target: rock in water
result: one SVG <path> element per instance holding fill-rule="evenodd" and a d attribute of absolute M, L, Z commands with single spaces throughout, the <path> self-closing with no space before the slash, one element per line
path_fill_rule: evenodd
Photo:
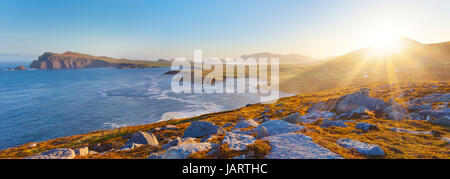
<path fill-rule="evenodd" d="M 15 68 L 7 69 L 10 71 L 23 71 L 28 69 L 22 65 L 21 65 Z"/>
<path fill-rule="evenodd" d="M 40 154 L 35 155 L 28 157 L 24 158 L 27 159 L 71 159 L 75 158 L 76 155 L 74 151 L 75 150 L 63 148 L 57 148 L 59 149 L 55 149 L 44 152 Z"/>
<path fill-rule="evenodd" d="M 250 127 L 257 127 L 259 124 L 253 120 L 251 119 L 247 120 L 244 120 L 236 124 L 236 126 L 232 129 L 240 129 Z"/>
<path fill-rule="evenodd" d="M 360 153 L 364 155 L 373 156 L 384 156 L 385 154 L 384 152 L 379 146 L 365 143 L 348 139 L 341 139 L 337 141 L 337 145 L 338 144 L 343 147 L 349 149 L 355 149 Z"/>
<path fill-rule="evenodd" d="M 380 111 L 387 107 L 387 103 L 381 99 L 374 98 L 370 97 L 368 92 L 359 92 L 344 96 L 343 95 L 340 99 L 335 110 L 339 113 L 351 112 L 357 109 L 362 106 L 366 107 L 368 110 L 373 111 Z"/>
<path fill-rule="evenodd" d="M 305 128 L 305 127 L 299 125 L 291 124 L 285 121 L 279 120 L 272 120 L 263 123 L 257 128 L 260 128 L 265 127 L 269 136 L 286 133 L 297 132 Z M 255 129 L 258 130 L 260 129 Z"/>
<path fill-rule="evenodd" d="M 268 137 L 264 138 L 264 140 L 268 140 L 272 148 L 270 153 L 265 157 L 268 159 L 342 159 L 342 157 L 315 143 L 310 140 L 313 140 L 309 137 L 301 134 L 295 133 L 289 134 L 281 134 Z"/>
<path fill-rule="evenodd" d="M 193 137 L 195 138 L 207 136 L 214 134 L 223 133 L 224 131 L 221 127 L 213 124 L 213 123 L 205 121 L 194 121 L 196 122 L 192 122 L 190 126 L 186 129 L 183 135 L 183 139 L 185 137 Z"/>
<path fill-rule="evenodd" d="M 132 138 L 127 141 L 127 144 L 134 144 L 132 143 L 145 145 L 158 146 L 159 144 L 159 143 L 157 139 L 153 133 L 148 133 L 139 131 L 134 134 Z"/>
<path fill-rule="evenodd" d="M 248 145 L 252 144 L 256 141 L 255 137 L 249 135 L 233 133 L 234 132 L 228 132 L 226 136 L 224 138 L 222 142 L 228 144 L 229 148 L 236 151 L 241 151 L 246 150 Z"/>
<path fill-rule="evenodd" d="M 188 158 L 190 154 L 197 152 L 208 150 L 216 146 L 215 144 L 209 143 L 190 143 L 188 144 L 183 144 L 173 147 L 170 148 L 165 152 L 161 154 L 154 154 L 149 157 L 149 159 L 184 159 Z"/>

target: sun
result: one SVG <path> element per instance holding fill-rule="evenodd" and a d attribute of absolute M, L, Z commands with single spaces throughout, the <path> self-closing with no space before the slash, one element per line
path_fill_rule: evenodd
<path fill-rule="evenodd" d="M 398 41 L 399 34 L 394 30 L 384 28 L 386 29 L 382 29 L 375 31 L 371 38 L 372 38 L 370 41 L 370 46 L 375 48 L 377 51 L 384 52 L 389 52 L 397 48 L 399 44 L 397 43 Z"/>

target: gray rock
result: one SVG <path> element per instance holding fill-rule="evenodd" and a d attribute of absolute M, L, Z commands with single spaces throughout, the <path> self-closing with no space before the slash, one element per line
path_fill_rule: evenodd
<path fill-rule="evenodd" d="M 428 116 L 432 117 L 436 119 L 438 119 L 448 116 L 450 116 L 450 111 L 445 109 L 441 109 L 437 110 L 423 110 L 417 113 L 423 116 Z"/>
<path fill-rule="evenodd" d="M 443 117 L 442 117 L 431 122 L 433 122 L 433 124 L 434 124 L 447 127 L 450 127 L 450 116 L 445 116 Z"/>
<path fill-rule="evenodd" d="M 411 120 L 426 120 L 426 117 L 421 115 L 418 113 L 412 113 L 409 115 Z"/>
<path fill-rule="evenodd" d="M 267 130 L 264 126 L 260 127 L 259 127 L 255 129 L 254 130 L 255 135 L 256 133 L 256 138 L 259 139 L 269 136 L 269 134 Z"/>
<path fill-rule="evenodd" d="M 87 147 L 84 147 L 76 149 L 74 151 L 76 155 L 85 156 L 89 154 L 89 148 Z"/>
<path fill-rule="evenodd" d="M 295 113 L 288 116 L 280 120 L 282 120 L 288 122 L 292 124 L 309 123 L 315 122 L 317 120 L 321 118 L 330 118 L 334 117 L 334 113 L 332 113 L 328 111 L 315 111 L 313 112 L 305 114 L 307 115 L 302 116 L 301 117 L 299 113 Z"/>
<path fill-rule="evenodd" d="M 130 150 L 144 146 L 142 145 L 144 144 L 129 143 L 127 144 L 120 149 L 122 151 Z"/>
<path fill-rule="evenodd" d="M 127 141 L 127 144 L 132 145 L 133 143 L 138 144 L 146 145 L 157 146 L 159 145 L 159 143 L 156 137 L 153 133 L 148 133 L 139 131 L 134 134 L 132 138 Z"/>
<path fill-rule="evenodd" d="M 341 97 L 337 105 L 336 110 L 338 113 L 342 113 L 354 111 L 355 110 L 362 106 L 366 107 L 368 110 L 373 111 L 378 111 L 382 110 L 387 107 L 387 103 L 381 99 L 374 98 L 370 97 L 368 92 L 359 92 Z"/>
<path fill-rule="evenodd" d="M 224 131 L 221 127 L 214 124 L 210 122 L 204 121 L 194 121 L 196 122 L 192 122 L 190 126 L 185 130 L 183 137 L 193 137 L 195 138 L 207 136 L 215 134 L 223 133 Z"/>
<path fill-rule="evenodd" d="M 363 132 L 367 132 L 371 130 L 376 130 L 378 129 L 377 125 L 372 124 L 364 122 L 359 122 L 361 123 L 356 124 L 355 128 L 358 129 L 362 130 Z"/>
<path fill-rule="evenodd" d="M 234 132 L 228 132 L 226 136 L 224 138 L 222 142 L 224 144 L 228 144 L 229 148 L 236 151 L 241 151 L 246 150 L 248 145 L 252 144 L 256 141 L 255 137 L 249 135 L 233 133 Z"/>
<path fill-rule="evenodd" d="M 320 123 L 320 127 L 324 128 L 328 128 L 333 126 L 338 127 L 348 127 L 344 122 L 340 121 L 333 121 L 327 118 L 323 120 L 322 123 L 321 125 Z"/>
<path fill-rule="evenodd" d="M 391 128 L 390 130 L 394 132 L 402 132 L 412 134 L 421 134 L 432 135 L 432 132 L 430 131 L 414 131 L 405 129 L 397 128 Z"/>
<path fill-rule="evenodd" d="M 432 110 L 432 106 L 428 105 L 421 105 L 415 104 L 411 104 L 407 106 L 407 109 L 411 111 L 415 111 L 428 110 Z"/>
<path fill-rule="evenodd" d="M 257 127 L 259 124 L 253 120 L 251 119 L 247 120 L 245 120 L 238 123 L 236 125 L 233 129 L 240 129 L 250 127 Z"/>
<path fill-rule="evenodd" d="M 208 150 L 213 148 L 217 145 L 216 144 L 208 143 L 190 143 L 186 144 L 183 144 L 173 147 L 170 148 L 165 152 L 161 154 L 154 154 L 150 155 L 149 159 L 184 159 L 188 158 L 190 154 L 197 152 Z"/>
<path fill-rule="evenodd" d="M 285 121 L 279 120 L 273 120 L 262 123 L 258 128 L 260 128 L 265 127 L 269 136 L 286 133 L 296 132 L 301 130 L 305 128 L 305 127 L 299 125 L 291 124 Z"/>
<path fill-rule="evenodd" d="M 235 125 L 232 123 L 228 123 L 222 126 L 225 127 L 223 128 L 228 127 Z"/>
<path fill-rule="evenodd" d="M 432 94 L 425 96 L 426 97 L 416 99 L 410 102 L 411 103 L 430 103 L 445 102 L 449 102 L 450 100 L 450 93 L 445 94 L 439 93 L 434 93 L 436 94 Z"/>
<path fill-rule="evenodd" d="M 75 154 L 74 150 L 65 148 L 60 148 L 56 149 L 50 150 L 39 154 L 24 158 L 27 159 L 71 159 L 75 158 L 76 154 Z"/>
<path fill-rule="evenodd" d="M 165 130 L 179 130 L 177 129 L 179 128 L 174 125 L 168 125 L 163 128 Z"/>
<path fill-rule="evenodd" d="M 177 137 L 177 138 L 169 140 L 168 143 L 162 146 L 163 149 L 167 149 L 171 147 L 176 146 L 181 144 L 194 143 L 196 142 L 194 138 L 183 138 Z"/>
<path fill-rule="evenodd" d="M 244 155 L 240 155 L 242 156 L 235 157 L 232 159 L 245 159 L 247 157 Z"/>
<path fill-rule="evenodd" d="M 388 113 L 388 119 L 393 120 L 398 120 L 396 121 L 402 120 L 406 118 L 410 118 L 409 117 L 408 115 L 397 111 L 393 111 L 393 112 Z"/>
<path fill-rule="evenodd" d="M 339 139 L 337 142 L 337 144 L 345 148 L 350 149 L 355 149 L 360 153 L 364 155 L 373 156 L 384 156 L 385 154 L 384 152 L 379 146 L 365 143 L 348 139 Z"/>
<path fill-rule="evenodd" d="M 315 143 L 310 140 L 313 140 L 309 137 L 301 134 L 295 133 L 289 134 L 281 134 L 268 137 L 264 138 L 264 140 L 268 140 L 272 148 L 269 154 L 264 158 L 271 159 L 341 159 L 342 157 Z"/>
<path fill-rule="evenodd" d="M 282 120 L 292 124 L 296 124 L 300 123 L 300 113 L 297 112 L 297 113 L 292 114 L 280 120 Z"/>

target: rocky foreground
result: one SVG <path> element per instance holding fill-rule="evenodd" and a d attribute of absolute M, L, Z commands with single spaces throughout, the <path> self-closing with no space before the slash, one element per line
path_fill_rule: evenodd
<path fill-rule="evenodd" d="M 446 82 L 405 82 L 396 84 L 374 83 L 369 85 L 328 90 L 280 99 L 276 104 L 271 105 L 255 104 L 239 109 L 184 119 L 180 119 L 139 126 L 126 127 L 112 130 L 98 131 L 87 134 L 67 137 L 36 143 L 32 143 L 0 151 L 0 158 L 55 159 L 139 158 L 146 159 L 226 158 L 241 159 L 257 158 L 280 159 L 319 159 L 408 158 L 450 158 L 450 110 L 448 104 L 450 100 L 450 85 Z"/>

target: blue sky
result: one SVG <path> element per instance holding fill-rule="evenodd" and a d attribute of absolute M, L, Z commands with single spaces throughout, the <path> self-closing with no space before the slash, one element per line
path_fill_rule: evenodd
<path fill-rule="evenodd" d="M 403 35 L 425 43 L 450 41 L 450 1 L 446 0 L 372 0 L 245 0 L 85 0 L 0 0 L 0 54 L 15 54 L 38 55 L 46 51 L 61 52 L 70 50 L 89 54 L 144 59 L 169 58 L 184 56 L 191 57 L 194 49 L 203 49 L 206 56 L 229 57 L 258 52 L 289 53 L 297 53 L 317 57 L 339 55 L 364 46 L 377 29 L 393 29 Z"/>

